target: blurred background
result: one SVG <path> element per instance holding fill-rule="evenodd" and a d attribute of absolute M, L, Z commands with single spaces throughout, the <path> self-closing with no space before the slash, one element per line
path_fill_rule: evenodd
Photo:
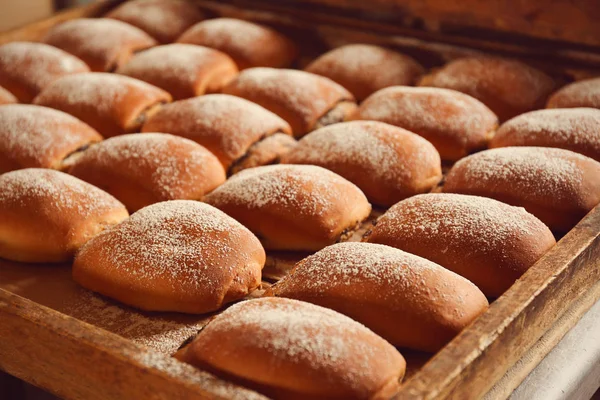
<path fill-rule="evenodd" d="M 0 0 L 0 32 L 12 29 L 34 21 L 48 17 L 56 11 L 62 9 L 91 2 L 93 0 Z"/>

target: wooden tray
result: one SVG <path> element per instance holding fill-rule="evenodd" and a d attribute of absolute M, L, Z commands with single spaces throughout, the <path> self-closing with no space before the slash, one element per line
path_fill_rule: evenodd
<path fill-rule="evenodd" d="M 124 306 L 79 287 L 71 280 L 69 265 L 27 265 L 0 260 L 0 369 L 67 399 L 264 398 L 259 394 L 222 380 L 171 358 L 173 353 L 192 338 L 209 319 L 210 315 L 196 316 L 168 313 L 146 313 Z M 433 357 L 422 353 L 402 351 L 408 360 L 409 372 L 397 399 L 488 398 L 505 398 L 524 378 L 600 296 L 600 205 L 590 213 L 501 297 L 492 303 L 489 310 Z M 529 43 L 483 40 L 454 36 L 450 37 L 381 21 L 358 20 L 347 15 L 332 15 L 327 9 L 298 7 L 298 2 L 232 0 L 228 1 L 197 1 L 201 6 L 217 15 L 240 17 L 274 25 L 297 39 L 305 56 L 300 65 L 329 47 L 356 41 L 382 44 L 408 52 L 430 68 L 455 57 L 480 52 L 491 52 L 524 59 L 566 80 L 597 74 L 600 69 L 600 55 L 578 48 L 568 48 L 558 51 Z M 101 15 L 120 1 L 102 2 L 66 12 L 46 20 L 0 35 L 0 43 L 18 40 L 38 40 L 52 25 L 72 18 Z M 301 254 L 282 256 L 271 253 L 265 273 L 266 279 L 277 279 Z"/>

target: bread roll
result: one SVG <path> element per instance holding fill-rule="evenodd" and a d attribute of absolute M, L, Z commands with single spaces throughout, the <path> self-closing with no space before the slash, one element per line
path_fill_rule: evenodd
<path fill-rule="evenodd" d="M 275 133 L 252 145 L 244 156 L 239 159 L 233 164 L 229 170 L 232 175 L 243 170 L 260 166 L 269 165 L 277 163 L 297 145 L 297 141 L 288 134 L 279 133 Z"/>
<path fill-rule="evenodd" d="M 183 0 L 134 0 L 123 3 L 109 13 L 104 17 L 116 19 L 137 27 L 144 31 L 161 43 L 169 43 L 173 42 L 187 29 L 191 26 L 204 18 L 204 14 L 191 2 Z"/>
<path fill-rule="evenodd" d="M 567 150 L 538 147 L 508 147 L 484 151 L 463 159 L 456 163 L 447 175 L 444 187 L 445 192 L 469 194 L 493 198 L 509 204 L 522 207 L 545 223 L 555 232 L 564 233 L 568 231 L 595 206 L 600 202 L 600 163 L 592 159 Z"/>
<path fill-rule="evenodd" d="M 83 244 L 103 230 L 126 219 L 128 214 L 124 206 L 109 194 L 87 183 L 61 172 L 48 169 L 38 169 L 32 168 L 13 171 L 0 175 L 0 251 L 0 257 L 20 262 L 59 262 L 68 261 Z"/>
<path fill-rule="evenodd" d="M 4 88 L 0 86 L 0 105 L 17 103 L 18 99 L 10 92 Z"/>
<path fill-rule="evenodd" d="M 56 79 L 62 76 L 89 71 L 89 67 L 82 61 L 76 57 L 64 51 L 43 43 L 23 42 L 10 42 L 0 46 L 0 85 L 7 89 L 23 103 L 30 103 L 38 93 Z"/>
<path fill-rule="evenodd" d="M 305 68 L 306 71 L 330 78 L 350 91 L 358 101 L 362 101 L 376 91 L 390 86 L 403 85 L 413 85 L 424 72 L 423 67 L 411 57 L 383 47 L 365 44 L 349 44 L 334 49 L 320 56 Z"/>
<path fill-rule="evenodd" d="M 189 29 L 177 40 L 178 42 L 204 46 L 219 50 L 229 55 L 236 63 L 240 70 L 255 67 L 263 67 L 284 68 L 289 67 L 297 56 L 298 51 L 294 43 L 283 35 L 268 27 L 251 22 L 230 18 L 215 18 L 198 23 Z"/>
<path fill-rule="evenodd" d="M 12 104 L 0 107 L 0 173 L 25 168 L 43 168 L 64 169 L 65 159 L 71 155 L 95 142 L 101 141 L 102 137 L 93 129 L 86 124 L 68 114 L 49 108 L 33 105 Z"/>
<path fill-rule="evenodd" d="M 442 193 L 418 195 L 397 203 L 379 218 L 373 229 L 365 235 L 365 241 L 391 246 L 428 259 L 470 280 L 487 296 L 492 298 L 500 296 L 524 273 L 556 243 L 551 232 L 542 222 L 522 208 L 510 206 L 495 200 L 482 197 Z"/>
<path fill-rule="evenodd" d="M 573 108 L 569 109 L 555 109 L 539 110 L 520 115 L 504 123 L 497 131 L 490 143 L 490 147 L 525 146 L 555 147 L 570 150 L 600 161 L 600 110 L 591 108 Z"/>
<path fill-rule="evenodd" d="M 206 93 L 217 92 L 237 76 L 238 70 L 233 60 L 225 54 L 209 48 L 198 46 L 179 44 L 171 44 L 152 48 L 137 54 L 126 64 L 118 69 L 117 73 L 136 78 L 149 83 L 169 92 L 176 99 L 183 99 L 202 95 Z"/>
<path fill-rule="evenodd" d="M 355 121 L 331 125 L 312 132 L 301 139 L 296 147 L 282 159 L 285 164 L 309 164 L 321 166 L 338 174 L 355 184 L 362 190 L 370 201 L 381 206 L 390 206 L 407 197 L 429 191 L 441 180 L 442 176 L 440 156 L 431 143 L 407 130 L 383 123 L 371 121 Z"/>
<path fill-rule="evenodd" d="M 496 115 L 483 104 L 474 98 L 453 90 L 434 88 L 417 88 L 402 86 L 395 86 L 378 91 L 363 102 L 352 119 L 380 121 L 406 129 L 423 137 L 434 145 L 443 160 L 455 161 L 474 151 L 485 148 L 487 143 L 492 136 L 498 123 Z"/>
<path fill-rule="evenodd" d="M 84 287 L 134 307 L 149 311 L 172 311 L 188 313 L 204 313 L 216 310 L 226 304 L 243 297 L 260 285 L 261 271 L 265 261 L 265 253 L 256 237 L 239 223 L 218 210 L 206 204 L 189 200 L 175 200 L 155 204 L 141 209 L 121 224 L 97 236 L 80 250 L 73 265 L 73 279 Z"/>
<path fill-rule="evenodd" d="M 127 62 L 133 53 L 149 48 L 158 44 L 155 40 L 142 30 L 126 23 L 112 19 L 102 18 L 79 18 L 64 22 L 51 28 L 43 39 L 45 43 L 54 46 L 78 57 L 86 63 L 93 72 L 110 72 Z"/>
<path fill-rule="evenodd" d="M 341 236 L 352 230 L 369 215 L 371 208 L 365 196 L 355 185 L 336 174 L 317 166 L 283 165 L 272 165 L 259 167 L 245 170 L 233 176 L 217 189 L 205 197 L 205 201 L 218 208 L 242 223 L 257 235 L 266 249 L 277 250 L 318 250 L 339 240 Z"/>
<path fill-rule="evenodd" d="M 423 78 L 420 85 L 453 89 L 467 94 L 474 97 L 484 103 L 499 117 L 500 121 L 505 121 L 515 116 L 531 110 L 543 108 L 549 95 L 555 90 L 557 84 L 552 78 L 541 71 L 526 64 L 515 60 L 480 56 L 482 57 L 468 57 L 454 60 Z"/>
<path fill-rule="evenodd" d="M 224 167 L 228 169 L 238 160 L 246 154 L 252 145 L 260 141 L 264 138 L 279 132 L 291 135 L 291 128 L 286 122 L 275 114 L 250 101 L 229 95 L 213 94 L 175 102 L 165 106 L 147 120 L 142 128 L 142 132 L 165 132 L 188 138 L 200 144 L 215 154 Z"/>
<path fill-rule="evenodd" d="M 209 322 L 196 338 L 178 357 L 183 361 L 259 391 L 274 399 L 296 400 L 301 399 L 389 399 L 397 392 L 406 367 L 405 360 L 394 347 L 362 325 L 334 311 L 304 302 L 278 298 L 262 298 L 243 302 L 232 306 Z"/>
<path fill-rule="evenodd" d="M 241 72 L 236 80 L 223 89 L 224 93 L 241 97 L 254 102 L 273 112 L 278 115 L 289 123 L 295 137 L 300 137 L 309 132 L 320 127 L 347 120 L 356 108 L 353 96 L 341 86 L 327 78 L 302 71 L 282 69 L 264 68 L 252 68 Z"/>
<path fill-rule="evenodd" d="M 129 77 L 106 73 L 85 73 L 66 76 L 55 81 L 50 85 L 35 98 L 34 103 L 40 105 L 57 109 L 68 113 L 78 118 L 95 129 L 105 137 L 110 137 L 126 133 L 137 132 L 148 117 L 158 110 L 161 105 L 171 101 L 171 96 L 166 92 L 156 87 L 141 81 Z"/>
<path fill-rule="evenodd" d="M 554 93 L 549 99 L 547 104 L 547 108 L 564 108 L 585 107 L 600 108 L 600 77 L 578 81 L 565 86 Z"/>

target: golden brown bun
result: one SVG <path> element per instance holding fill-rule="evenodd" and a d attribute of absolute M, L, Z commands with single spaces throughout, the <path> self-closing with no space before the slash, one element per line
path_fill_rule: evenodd
<path fill-rule="evenodd" d="M 250 147 L 245 155 L 232 165 L 229 170 L 230 174 L 234 174 L 246 169 L 265 165 L 269 165 L 279 163 L 283 157 L 293 149 L 297 145 L 297 141 L 288 134 L 276 133 L 261 140 Z"/>
<path fill-rule="evenodd" d="M 102 140 L 102 136 L 86 124 L 72 116 L 63 112 L 49 108 L 33 105 L 12 104 L 0 107 L 0 173 L 23 168 L 43 168 L 64 169 L 63 161 L 72 153 L 91 144 Z"/>
<path fill-rule="evenodd" d="M 454 161 L 463 157 L 474 151 L 485 148 L 494 131 L 498 124 L 498 120 L 495 114 L 481 102 L 472 97 L 453 90 L 434 88 L 418 88 L 403 86 L 397 86 L 380 90 L 365 100 L 359 107 L 352 119 L 380 121 L 406 129 L 423 137 L 434 145 L 443 160 Z"/>
<path fill-rule="evenodd" d="M 0 257 L 21 262 L 61 262 L 70 260 L 80 247 L 103 230 L 126 219 L 128 214 L 124 206 L 109 194 L 89 184 L 69 175 L 55 170 L 30 168 L 13 171 L 0 175 L 0 238 Z"/>
<path fill-rule="evenodd" d="M 423 67 L 411 57 L 383 47 L 365 44 L 349 44 L 334 49 L 320 56 L 305 68 L 306 71 L 327 77 L 338 83 L 351 92 L 358 101 L 362 101 L 376 91 L 390 86 L 403 85 L 413 85 L 424 72 Z"/>
<path fill-rule="evenodd" d="M 4 88 L 0 86 L 0 105 L 17 103 L 18 99 L 10 92 Z"/>
<path fill-rule="evenodd" d="M 470 281 L 428 260 L 388 246 L 368 243 L 348 242 L 331 245 L 299 262 L 289 274 L 269 289 L 266 294 L 305 301 L 338 311 L 363 324 L 396 346 L 431 352 L 439 350 L 478 316 L 488 308 L 488 301 L 482 292 Z"/>
<path fill-rule="evenodd" d="M 261 392 L 272 398 L 289 400 L 306 399 L 389 399 L 397 392 L 406 367 L 405 359 L 394 347 L 364 326 L 337 312 L 305 302 L 280 298 L 262 298 L 235 304 L 216 317 L 201 331 L 193 342 L 177 356 L 181 360 Z"/>
<path fill-rule="evenodd" d="M 481 152 L 465 158 L 456 163 L 447 175 L 443 191 L 448 192 L 468 194 L 493 198 L 512 205 L 524 207 L 527 211 L 534 215 L 556 232 L 563 233 L 568 231 L 595 206 L 600 202 L 600 163 L 592 159 L 568 150 L 538 147 L 506 147 Z"/>
<path fill-rule="evenodd" d="M 549 99 L 547 104 L 547 108 L 564 108 L 585 107 L 600 108 L 600 77 L 588 79 L 575 82 L 565 86 L 554 93 Z"/>
<path fill-rule="evenodd" d="M 76 57 L 55 47 L 41 43 L 25 42 L 11 42 L 0 46 L 0 85 L 17 97 L 20 102 L 29 103 L 47 86 L 56 79 L 62 76 L 89 71 L 89 67 L 82 61 Z"/>
<path fill-rule="evenodd" d="M 281 250 L 318 250 L 337 241 L 344 231 L 352 229 L 369 215 L 371 208 L 365 196 L 355 185 L 336 174 L 317 166 L 301 165 L 272 165 L 248 169 L 234 175 L 218 188 L 204 198 L 206 202 L 220 209 L 242 223 L 257 235 L 266 249 Z"/>
<path fill-rule="evenodd" d="M 113 71 L 128 61 L 135 52 L 149 48 L 158 44 L 155 40 L 142 30 L 126 23 L 112 19 L 102 18 L 79 18 L 64 22 L 51 28 L 44 38 L 44 42 L 74 55 L 81 59 L 90 67 L 91 71 L 100 72 L 106 72 Z"/>
<path fill-rule="evenodd" d="M 569 109 L 553 109 L 539 110 L 520 115 L 504 123 L 497 131 L 490 143 L 490 148 L 514 146 L 526 146 L 555 147 L 570 150 L 600 161 L 600 109 L 588 108 L 571 108 Z"/>
<path fill-rule="evenodd" d="M 503 121 L 528 111 L 543 108 L 549 95 L 555 90 L 557 84 L 552 78 L 541 71 L 521 62 L 515 60 L 492 57 L 467 57 L 452 61 L 441 68 L 424 77 L 420 82 L 420 86 L 431 86 L 457 90 L 476 98 L 486 105 Z"/>
<path fill-rule="evenodd" d="M 205 148 L 190 140 L 172 135 L 159 133 L 146 133 L 124 135 L 108 139 L 88 149 L 75 161 L 69 173 L 110 193 L 124 204 L 132 212 L 151 204 L 168 200 L 183 199 L 200 200 L 203 196 L 224 182 L 226 178 L 224 170 L 217 158 Z"/>
<path fill-rule="evenodd" d="M 206 204 L 190 200 L 175 200 L 155 204 L 141 209 L 124 222 L 94 238 L 78 252 L 73 265 L 73 279 L 84 287 L 132 306 L 149 311 L 172 311 L 188 313 L 204 313 L 216 310 L 228 303 L 243 297 L 260 285 L 261 271 L 265 261 L 265 253 L 256 237 L 239 223 L 218 210 Z"/>
<path fill-rule="evenodd" d="M 137 27 L 144 31 L 161 43 L 169 43 L 173 42 L 187 29 L 205 17 L 203 13 L 191 2 L 183 0 L 136 0 L 126 2 L 117 7 L 104 17 L 116 19 Z"/>
<path fill-rule="evenodd" d="M 365 240 L 372 243 L 385 244 L 428 259 L 468 279 L 489 297 L 498 297 L 505 291 L 528 269 L 556 243 L 551 232 L 542 222 L 522 208 L 510 206 L 489 198 L 442 193 L 413 196 L 395 205 L 379 218 L 372 230 L 365 235 Z"/>
<path fill-rule="evenodd" d="M 105 137 L 109 137 L 139 131 L 143 123 L 152 113 L 156 112 L 160 105 L 171 101 L 171 96 L 166 92 L 156 87 L 136 79 L 115 74 L 103 73 L 83 73 L 75 75 L 66 76 L 55 81 L 50 85 L 35 98 L 34 103 L 40 105 L 57 109 L 68 113 L 78 118 L 92 127 Z"/>
<path fill-rule="evenodd" d="M 205 46 L 219 50 L 229 55 L 235 62 L 241 70 L 254 67 L 262 67 L 285 68 L 290 66 L 298 54 L 298 50 L 293 42 L 283 35 L 268 27 L 254 23 L 237 19 L 227 18 L 217 18 L 200 22 L 184 32 L 177 42 Z"/>
<path fill-rule="evenodd" d="M 164 132 L 188 138 L 202 145 L 215 154 L 227 170 L 237 160 L 245 155 L 250 147 L 262 138 L 278 132 L 282 132 L 291 135 L 291 128 L 286 122 L 275 114 L 249 101 L 234 96 L 219 94 L 213 94 L 175 102 L 165 106 L 147 120 L 143 127 L 141 132 Z"/>
<path fill-rule="evenodd" d="M 181 44 L 171 44 L 151 48 L 135 55 L 129 62 L 118 69 L 117 73 L 136 78 L 149 83 L 169 92 L 176 99 L 183 99 L 216 92 L 234 79 L 238 73 L 237 67 L 231 58 L 222 52 L 205 47 Z"/>
<path fill-rule="evenodd" d="M 285 69 L 263 68 L 251 68 L 241 72 L 237 79 L 223 89 L 223 93 L 238 96 L 254 102 L 275 113 L 288 122 L 292 128 L 295 137 L 300 137 L 318 127 L 319 119 L 323 118 L 341 103 L 354 103 L 353 95 L 341 86 L 327 78 L 302 71 Z M 350 107 L 329 123 L 341 122 L 347 119 L 354 111 L 354 107 Z"/>
<path fill-rule="evenodd" d="M 442 176 L 440 156 L 431 143 L 409 131 L 384 123 L 372 121 L 355 121 L 331 125 L 312 132 L 301 139 L 296 147 L 283 158 L 282 162 L 289 164 L 309 164 L 321 166 L 338 174 L 355 184 L 362 190 L 370 201 L 378 205 L 389 206 L 407 197 L 429 191 L 441 180 Z"/>

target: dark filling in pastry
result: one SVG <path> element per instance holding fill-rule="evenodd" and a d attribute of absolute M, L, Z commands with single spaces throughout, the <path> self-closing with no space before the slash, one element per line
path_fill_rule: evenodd
<path fill-rule="evenodd" d="M 272 135 L 263 136 L 260 140 L 254 143 L 248 150 L 245 155 L 235 161 L 228 170 L 228 175 L 232 175 L 244 169 L 260 166 L 279 163 L 282 156 L 288 153 L 297 143 L 291 136 L 280 132 L 277 132 Z"/>

